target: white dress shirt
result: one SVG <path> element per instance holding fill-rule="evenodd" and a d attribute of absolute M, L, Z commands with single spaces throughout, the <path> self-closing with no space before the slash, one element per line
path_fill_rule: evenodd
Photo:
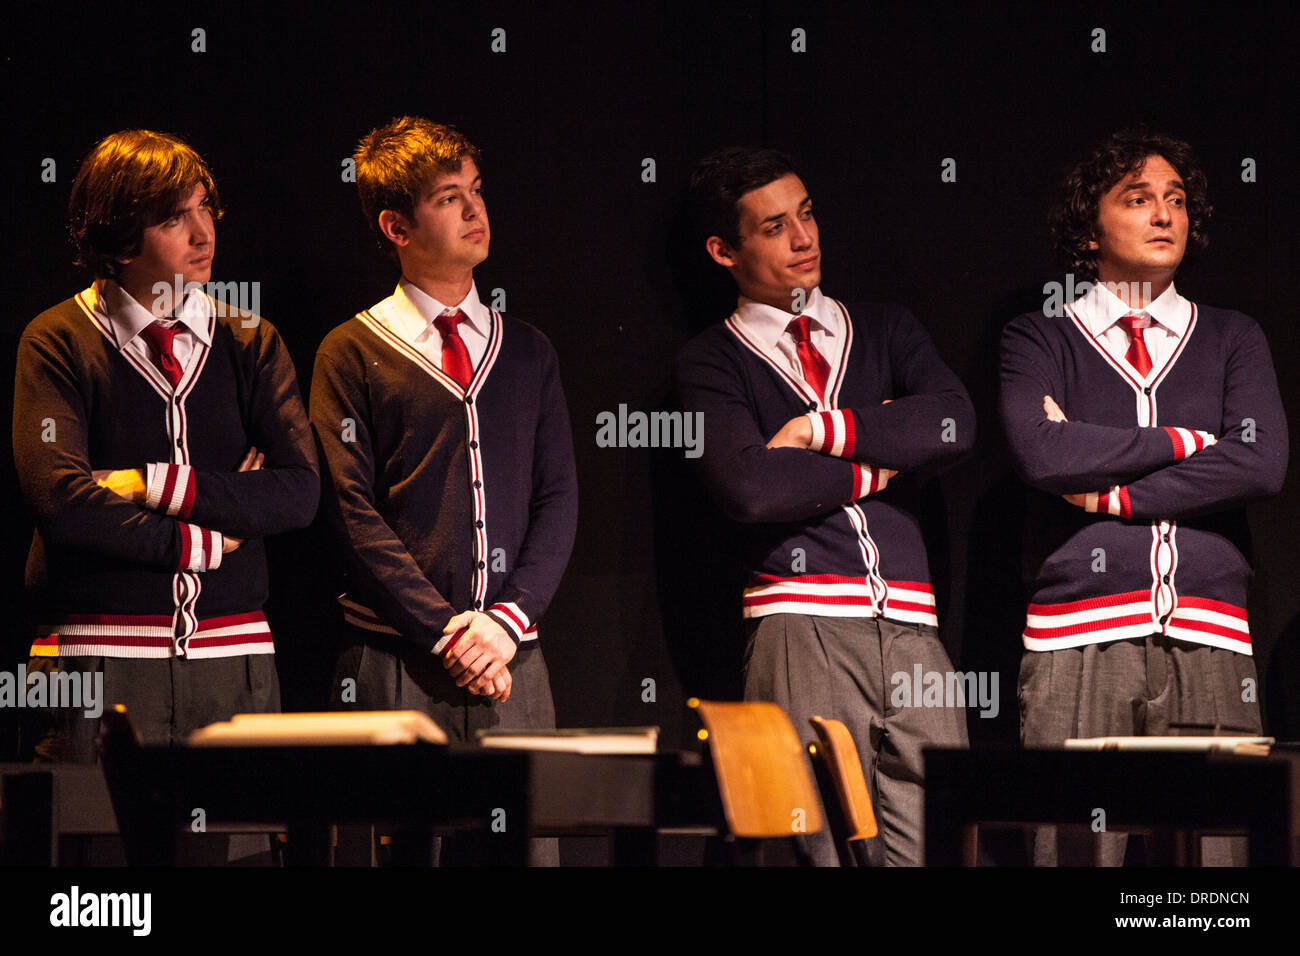
<path fill-rule="evenodd" d="M 421 290 L 404 277 L 392 295 L 370 310 L 379 320 L 413 346 L 436 367 L 441 368 L 442 337 L 433 322 L 440 316 L 453 314 L 458 310 L 464 312 L 467 318 L 459 324 L 458 331 L 466 347 L 472 366 L 477 369 L 486 351 L 491 324 L 491 311 L 480 301 L 473 281 L 467 294 L 458 304 L 450 305 L 442 303 Z"/>
<path fill-rule="evenodd" d="M 803 368 L 797 353 L 797 343 L 792 333 L 787 332 L 788 325 L 800 315 L 810 316 L 810 338 L 813 345 L 826 360 L 831 371 L 828 382 L 833 382 L 842 359 L 846 334 L 845 324 L 839 309 L 820 293 L 819 286 L 809 293 L 804 309 L 799 313 L 793 314 L 778 308 L 741 297 L 733 317 L 746 335 L 761 347 L 764 353 L 782 368 L 787 370 L 797 379 L 804 380 Z"/>
<path fill-rule="evenodd" d="M 1186 333 L 1192 313 L 1191 303 L 1179 295 L 1172 283 L 1143 309 L 1132 308 L 1102 284 L 1098 282 L 1083 296 L 1070 305 L 1072 309 L 1099 343 L 1118 361 L 1123 362 L 1131 344 L 1131 338 L 1126 324 L 1120 321 L 1123 316 L 1139 312 L 1150 318 L 1144 330 L 1143 338 L 1152 362 L 1152 368 L 1144 380 L 1150 380 L 1159 373 Z"/>

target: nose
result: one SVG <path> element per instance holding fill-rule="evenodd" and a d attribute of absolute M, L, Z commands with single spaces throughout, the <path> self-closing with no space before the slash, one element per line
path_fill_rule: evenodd
<path fill-rule="evenodd" d="M 215 234 L 215 224 L 211 213 L 206 207 L 202 207 L 196 216 L 192 216 L 191 244 L 198 245 L 205 245 L 213 242 Z"/>
<path fill-rule="evenodd" d="M 1172 217 L 1173 205 L 1166 200 L 1162 199 L 1157 199 L 1152 206 L 1152 221 L 1157 224 L 1166 225 L 1172 221 Z"/>
<path fill-rule="evenodd" d="M 799 250 L 810 248 L 813 243 L 813 236 L 812 231 L 807 224 L 796 219 L 790 232 L 792 248 Z"/>

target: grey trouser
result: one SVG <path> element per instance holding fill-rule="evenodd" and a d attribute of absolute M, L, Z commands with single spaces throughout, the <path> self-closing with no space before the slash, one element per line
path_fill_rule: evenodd
<path fill-rule="evenodd" d="M 892 700 L 900 673 L 910 681 L 918 663 L 923 671 L 948 675 L 953 668 L 934 628 L 875 618 L 842 618 L 779 614 L 751 619 L 744 669 L 744 699 L 774 701 L 786 711 L 803 743 L 817 740 L 809 718 L 815 715 L 843 721 L 857 745 L 880 831 L 878 838 L 870 841 L 872 862 L 893 865 L 923 864 L 923 747 L 967 747 L 965 707 L 922 706 L 918 694 L 909 706 L 895 706 Z M 837 865 L 838 859 L 828 827 L 807 837 L 805 843 L 816 865 Z"/>
<path fill-rule="evenodd" d="M 1182 642 L 1160 635 L 1050 651 L 1026 651 L 1022 658 L 1018 689 L 1021 718 L 1021 742 L 1026 747 L 1058 746 L 1071 737 L 1167 735 L 1180 733 L 1172 724 L 1218 725 L 1227 730 L 1258 735 L 1262 727 L 1256 695 L 1256 671 L 1252 657 L 1221 648 Z M 1036 829 L 1034 865 L 1122 865 L 1126 849 L 1127 834 L 1062 829 L 1054 839 L 1055 826 Z M 1245 865 L 1245 838 L 1204 837 L 1201 856 L 1205 865 Z M 1181 733 L 1206 734 L 1207 730 Z"/>
<path fill-rule="evenodd" d="M 512 680 L 511 696 L 504 702 L 494 702 L 457 686 L 435 654 L 417 649 L 400 653 L 365 642 L 365 632 L 348 626 L 348 636 L 355 640 L 340 656 L 331 696 L 334 703 L 348 710 L 418 710 L 427 714 L 456 742 L 474 742 L 477 730 L 496 728 L 526 730 L 555 728 L 555 714 L 547 669 L 540 647 L 535 643 L 523 644 L 508 665 Z M 492 862 L 491 836 L 476 833 L 434 843 L 433 858 L 442 862 Z M 358 849 L 356 828 L 341 828 L 338 862 L 351 865 L 366 863 L 370 853 L 369 838 L 361 838 L 363 846 Z M 529 863 L 535 866 L 555 866 L 560 863 L 556 838 L 536 838 L 529 841 Z M 418 860 L 424 857 L 424 849 L 407 847 L 408 836 L 395 836 L 394 847 Z M 344 700 L 341 694 L 346 679 L 355 680 L 355 701 Z"/>

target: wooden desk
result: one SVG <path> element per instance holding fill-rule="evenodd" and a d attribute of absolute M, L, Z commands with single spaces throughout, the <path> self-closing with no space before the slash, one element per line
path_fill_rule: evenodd
<path fill-rule="evenodd" d="M 1294 764 L 1285 753 L 1265 758 L 1206 753 L 1140 752 L 1119 751 L 1081 752 L 1008 749 L 926 750 L 926 865 L 955 866 L 972 863 L 967 828 L 981 823 L 1090 824 L 1096 807 L 1104 810 L 1107 830 L 1195 829 L 1220 832 L 1245 832 L 1249 843 L 1249 861 L 1251 866 L 1285 866 L 1291 862 Z"/>

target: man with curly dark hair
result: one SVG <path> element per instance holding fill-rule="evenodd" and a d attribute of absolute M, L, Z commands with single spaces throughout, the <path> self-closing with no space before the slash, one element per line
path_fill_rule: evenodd
<path fill-rule="evenodd" d="M 1140 130 L 1116 133 L 1069 172 L 1053 225 L 1060 251 L 1084 281 L 1085 292 L 1062 310 L 1025 314 L 1008 325 L 1002 339 L 1001 416 L 1017 469 L 1031 487 L 1025 553 L 1029 597 L 1019 689 L 1022 743 L 1027 746 L 1059 746 L 1069 737 L 1185 734 L 1189 725 L 1251 735 L 1262 731 L 1245 603 L 1251 573 L 1245 503 L 1279 492 L 1288 466 L 1287 427 L 1267 343 L 1257 323 L 1241 313 L 1191 302 L 1177 293 L 1173 280 L 1188 247 L 1206 247 L 1206 180 L 1186 143 Z M 1058 842 L 1041 830 L 1033 853 L 1038 864 L 1077 862 L 1123 863 L 1127 836 L 1062 830 Z M 1244 863 L 1244 840 L 1205 839 L 1203 857 L 1206 864 Z"/>

